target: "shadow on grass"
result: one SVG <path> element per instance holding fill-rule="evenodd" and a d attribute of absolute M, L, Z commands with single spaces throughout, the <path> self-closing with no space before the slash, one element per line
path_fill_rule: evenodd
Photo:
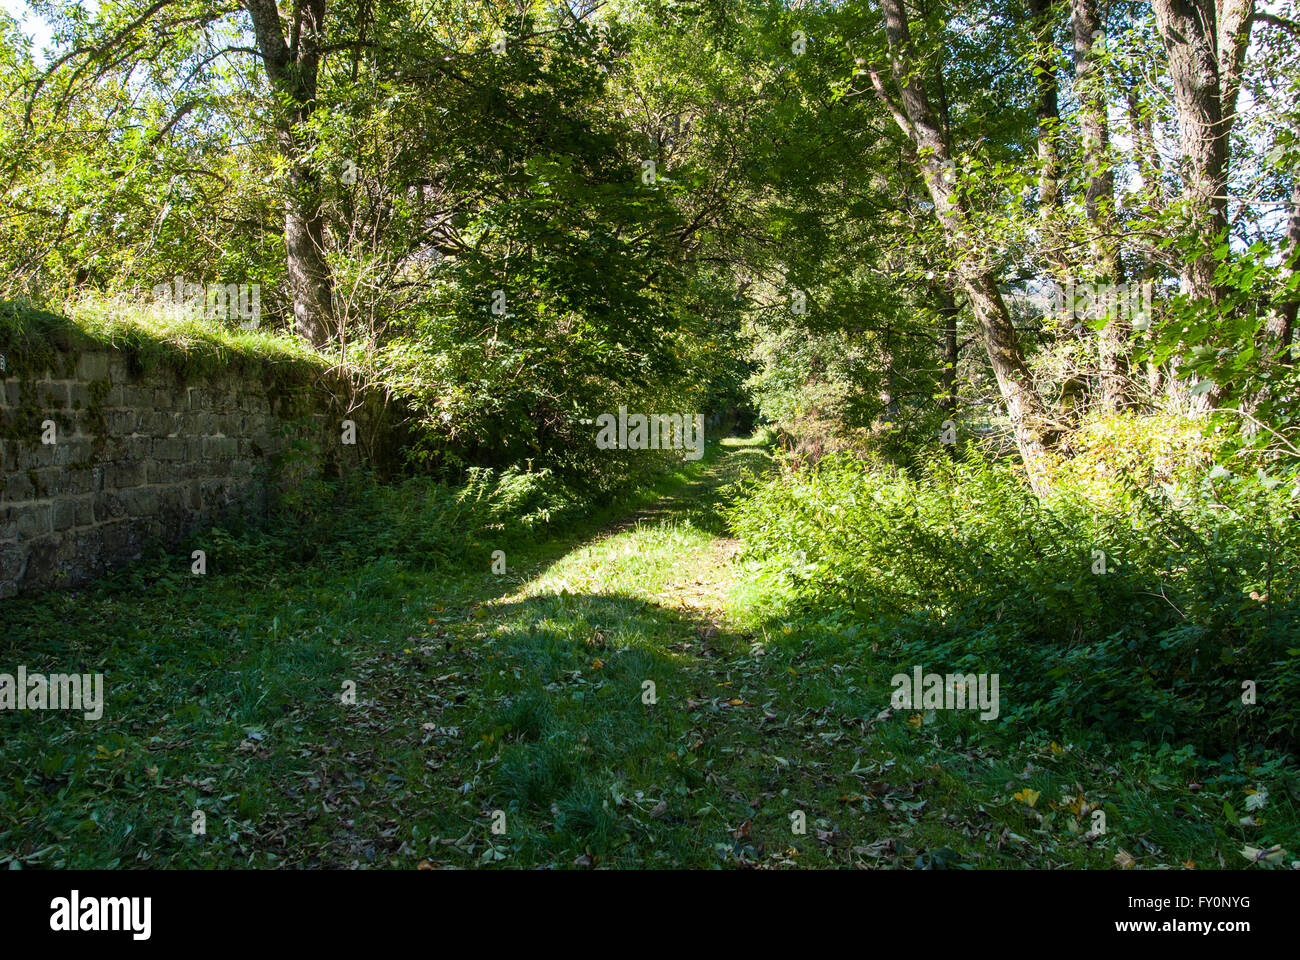
<path fill-rule="evenodd" d="M 495 628 L 479 647 L 491 668 L 482 672 L 483 707 L 476 717 L 466 714 L 476 739 L 489 750 L 482 816 L 500 810 L 508 827 L 500 842 L 516 862 L 564 864 L 585 858 L 612 865 L 707 864 L 715 857 L 714 845 L 729 839 L 716 816 L 729 805 L 736 823 L 744 819 L 745 807 L 708 791 L 712 815 L 699 816 L 682 801 L 704 788 L 715 765 L 727 761 L 727 743 L 701 735 L 700 713 L 734 710 L 735 694 L 721 678 L 740 639 L 715 630 L 711 621 L 671 611 L 637 597 L 617 594 L 564 593 L 530 597 L 494 606 Z"/>
<path fill-rule="evenodd" d="M 623 809 L 609 791 L 631 782 L 644 793 L 668 783 L 692 782 L 703 752 L 689 750 L 686 721 L 669 705 L 717 694 L 692 664 L 709 662 L 719 642 L 700 623 L 630 596 L 540 596 L 483 607 L 557 559 L 608 534 L 609 514 L 572 525 L 562 535 L 508 549 L 521 574 L 502 580 L 465 556 L 429 569 L 394 555 L 339 564 L 266 562 L 256 576 L 191 576 L 184 552 L 148 560 L 77 593 L 42 593 L 5 602 L 4 671 L 104 673 L 107 698 L 104 716 L 93 723 L 65 711 L 7 711 L 0 718 L 0 865 L 98 868 L 128 866 L 408 866 L 441 852 L 440 840 L 474 834 L 447 862 L 461 863 L 484 850 L 483 812 L 504 807 L 520 820 L 513 862 L 549 862 L 589 844 L 628 857 L 625 825 L 607 832 L 606 804 Z M 676 826 L 668 815 L 645 821 L 652 836 Z M 697 843 L 685 832 L 673 846 L 678 861 Z M 204 812 L 210 829 L 200 836 L 191 830 L 194 811 Z M 654 682 L 657 704 L 642 702 L 645 680 Z M 354 706 L 340 699 L 346 683 L 357 686 Z"/>

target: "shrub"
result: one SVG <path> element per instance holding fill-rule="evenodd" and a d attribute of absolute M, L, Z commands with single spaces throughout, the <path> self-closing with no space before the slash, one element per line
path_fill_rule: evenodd
<path fill-rule="evenodd" d="M 761 583 L 794 609 L 840 631 L 847 641 L 902 665 L 1000 673 L 1004 696 L 1003 721 L 1098 727 L 1154 741 L 1190 742 L 1203 749 L 1225 748 L 1246 737 L 1279 745 L 1294 745 L 1300 624 L 1296 603 L 1300 541 L 1288 487 L 1230 483 L 1212 471 L 1150 488 L 1111 478 L 1106 497 L 1098 497 L 1095 482 L 1062 474 L 1051 497 L 1039 501 L 1008 469 L 973 456 L 960 463 L 935 455 L 907 474 L 838 455 L 804 473 L 753 480 L 734 499 L 729 516 Z M 1244 680 L 1256 681 L 1258 704 L 1247 708 L 1240 699 Z"/>

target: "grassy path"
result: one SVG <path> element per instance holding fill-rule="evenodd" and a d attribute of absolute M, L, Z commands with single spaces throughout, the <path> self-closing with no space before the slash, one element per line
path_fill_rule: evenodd
<path fill-rule="evenodd" d="M 801 866 L 920 867 L 1110 866 L 1118 854 L 1158 864 L 1201 842 L 1197 827 L 1165 811 L 1146 785 L 1128 795 L 1116 767 L 1031 738 L 1011 749 L 963 717 L 896 716 L 889 709 L 887 674 L 843 641 L 803 624 L 776 622 L 754 601 L 718 510 L 720 488 L 747 469 L 764 466 L 764 451 L 733 440 L 699 465 L 668 495 L 629 516 L 550 542 L 505 544 L 507 574 L 434 575 L 378 557 L 348 571 L 310 565 L 259 584 L 161 580 L 135 594 L 119 586 L 26 609 L 1 651 L 5 660 L 109 670 L 113 709 L 92 726 L 49 713 L 0 716 L 6 748 L 0 760 L 0 866 L 613 867 Z M 1089 812 L 1104 803 L 1136 824 L 1124 837 L 1088 837 Z"/>
<path fill-rule="evenodd" d="M 993 762 L 978 745 L 943 746 L 933 731 L 891 716 L 886 689 L 834 642 L 820 647 L 795 624 L 768 623 L 747 602 L 737 551 L 718 513 L 718 491 L 743 471 L 764 466 L 764 452 L 733 441 L 692 481 L 633 517 L 528 568 L 510 590 L 474 606 L 467 621 L 456 617 L 435 640 L 409 651 L 439 686 L 441 713 L 423 723 L 420 745 L 433 752 L 422 781 L 443 803 L 414 816 L 432 832 L 418 862 L 436 868 L 498 863 L 504 866 L 884 866 L 928 867 L 1107 865 L 1086 841 L 1065 852 L 1055 843 L 1035 845 L 1029 836 L 1042 830 L 1043 814 L 1008 797 L 1044 771 L 1024 757 Z M 1078 823 L 1089 800 L 1065 784 L 1079 772 L 1074 768 L 1055 778 L 1065 803 L 1048 816 Z M 394 863 L 409 863 L 421 844 L 399 846 Z M 1005 808 L 995 817 L 984 810 L 979 793 Z M 382 712 L 397 713 L 410 699 L 405 693 Z"/>

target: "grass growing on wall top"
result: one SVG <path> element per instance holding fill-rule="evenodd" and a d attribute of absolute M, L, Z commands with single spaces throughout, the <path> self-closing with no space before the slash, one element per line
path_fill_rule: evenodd
<path fill-rule="evenodd" d="M 199 319 L 173 319 L 139 304 L 88 301 L 62 315 L 10 301 L 0 302 L 0 352 L 5 358 L 5 376 L 39 376 L 48 371 L 72 372 L 63 368 L 81 352 L 98 347 L 123 353 L 133 374 L 138 376 L 157 370 L 169 370 L 183 377 L 271 373 L 297 381 L 330 368 L 338 359 L 316 351 L 297 337 L 263 330 L 245 330 Z"/>

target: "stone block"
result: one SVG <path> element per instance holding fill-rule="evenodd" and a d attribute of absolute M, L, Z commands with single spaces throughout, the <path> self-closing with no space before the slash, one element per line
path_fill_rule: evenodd
<path fill-rule="evenodd" d="M 54 501 L 52 507 L 52 516 L 53 528 L 56 532 L 66 530 L 76 525 L 77 517 L 77 501 L 71 498 L 63 497 Z"/>
<path fill-rule="evenodd" d="M 84 352 L 78 359 L 76 369 L 76 377 L 82 381 L 104 380 L 110 377 L 110 363 L 109 354 L 102 352 Z"/>
<path fill-rule="evenodd" d="M 137 489 L 123 491 L 123 498 L 129 517 L 152 517 L 157 514 L 159 507 L 158 487 L 142 487 Z"/>
<path fill-rule="evenodd" d="M 24 505 L 18 508 L 16 515 L 18 538 L 19 542 L 44 536 L 52 532 L 52 508 L 49 502 Z"/>

